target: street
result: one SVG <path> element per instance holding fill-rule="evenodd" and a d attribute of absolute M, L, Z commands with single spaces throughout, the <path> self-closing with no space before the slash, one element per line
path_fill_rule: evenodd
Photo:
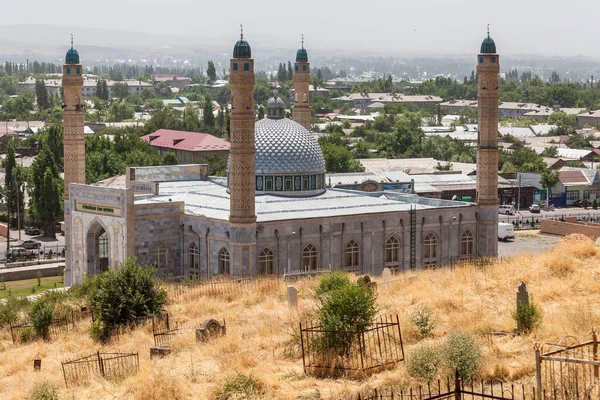
<path fill-rule="evenodd" d="M 579 218 L 588 219 L 595 217 L 600 221 L 600 209 L 594 211 L 591 207 L 587 209 L 581 208 L 558 208 L 553 211 L 542 211 L 539 213 L 532 213 L 527 209 L 521 211 L 512 215 L 507 215 L 499 214 L 499 222 L 507 222 L 520 221 L 524 222 L 533 218 L 536 220 L 546 218 L 557 218 L 569 216 L 574 216 Z"/>
<path fill-rule="evenodd" d="M 65 237 L 60 234 L 60 232 L 56 234 L 56 238 L 52 238 L 40 235 L 26 235 L 23 228 L 20 233 L 20 240 L 32 240 L 39 241 L 42 246 L 38 249 L 33 249 L 34 253 L 38 259 L 44 258 L 45 254 L 47 257 L 50 252 L 55 255 L 61 253 L 64 248 Z M 6 259 L 6 239 L 2 236 L 0 243 L 0 262 L 4 263 Z M 11 248 L 19 239 L 19 231 L 15 229 L 10 229 L 10 242 Z"/>
<path fill-rule="evenodd" d="M 498 246 L 498 257 L 510 257 L 522 253 L 539 253 L 551 248 L 562 238 L 560 237 L 551 235 L 541 234 L 536 230 L 529 231 L 515 232 L 515 239 L 507 241 L 499 241 Z"/>

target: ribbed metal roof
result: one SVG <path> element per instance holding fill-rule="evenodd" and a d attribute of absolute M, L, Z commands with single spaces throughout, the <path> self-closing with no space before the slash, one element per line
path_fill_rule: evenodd
<path fill-rule="evenodd" d="M 79 64 L 80 62 L 78 51 L 72 47 L 67 51 L 65 58 L 65 63 L 70 64 Z"/>
<path fill-rule="evenodd" d="M 296 62 L 308 62 L 308 57 L 306 49 L 305 50 L 302 46 L 297 52 L 296 58 Z"/>
<path fill-rule="evenodd" d="M 496 46 L 494 40 L 488 35 L 483 41 L 481 45 L 481 54 L 495 54 L 496 52 Z"/>
<path fill-rule="evenodd" d="M 234 59 L 235 58 L 251 58 L 251 50 L 250 46 L 248 42 L 242 39 L 241 39 L 235 44 L 233 54 Z"/>

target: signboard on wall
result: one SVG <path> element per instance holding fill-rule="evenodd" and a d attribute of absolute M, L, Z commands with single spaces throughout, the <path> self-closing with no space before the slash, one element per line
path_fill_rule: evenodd
<path fill-rule="evenodd" d="M 76 200 L 76 211 L 89 213 L 119 217 L 121 216 L 121 208 L 113 205 L 104 204 L 98 203 L 88 202 L 80 200 Z"/>
<path fill-rule="evenodd" d="M 134 189 L 134 194 L 158 194 L 158 190 L 159 184 L 154 182 L 134 181 L 127 181 L 127 189 Z"/>

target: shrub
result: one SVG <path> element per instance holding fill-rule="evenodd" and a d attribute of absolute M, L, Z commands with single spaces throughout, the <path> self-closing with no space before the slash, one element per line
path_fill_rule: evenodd
<path fill-rule="evenodd" d="M 28 327 L 21 330 L 19 338 L 21 343 L 28 343 L 34 341 L 36 338 L 36 334 L 34 330 L 34 329 Z"/>
<path fill-rule="evenodd" d="M 528 304 L 523 302 L 519 302 L 517 309 L 513 314 L 513 318 L 517 323 L 520 328 L 520 332 L 525 333 L 530 333 L 533 329 L 541 324 L 542 317 L 541 313 L 532 301 Z"/>
<path fill-rule="evenodd" d="M 8 325 L 16 323 L 18 321 L 20 312 L 29 308 L 31 304 L 28 300 L 24 298 L 20 298 L 9 295 L 6 299 L 5 303 L 0 302 L 0 327 L 8 326 Z"/>
<path fill-rule="evenodd" d="M 32 307 L 29 316 L 33 325 L 37 335 L 45 340 L 48 339 L 49 328 L 53 321 L 54 317 L 55 303 L 46 298 L 42 297 L 35 302 Z"/>
<path fill-rule="evenodd" d="M 594 210 L 598 209 L 598 201 L 597 199 L 593 199 L 595 200 L 593 201 L 592 206 Z"/>
<path fill-rule="evenodd" d="M 56 390 L 48 381 L 44 381 L 42 382 L 36 383 L 32 389 L 29 394 L 29 400 L 59 400 Z"/>
<path fill-rule="evenodd" d="M 451 371 L 456 371 L 459 377 L 464 381 L 469 381 L 479 369 L 482 358 L 482 353 L 480 347 L 471 334 L 461 331 L 452 331 L 448 336 L 442 350 L 444 361 L 447 367 Z"/>
<path fill-rule="evenodd" d="M 138 318 L 158 314 L 162 309 L 166 301 L 166 291 L 160 287 L 155 275 L 155 267 L 144 267 L 138 264 L 135 258 L 130 258 L 123 263 L 115 270 L 109 269 L 96 277 L 96 281 L 91 287 L 88 297 L 90 307 L 96 318 L 95 325 L 92 331 L 92 337 L 102 341 L 107 341 L 116 327 L 123 325 L 134 325 Z"/>
<path fill-rule="evenodd" d="M 432 382 L 436 377 L 438 373 L 438 369 L 441 361 L 439 348 L 430 346 L 422 346 L 414 349 L 410 354 L 406 362 L 406 367 L 407 371 L 411 377 L 428 382 Z"/>
<path fill-rule="evenodd" d="M 314 343 L 324 349 L 330 349 L 347 353 L 353 340 L 354 334 L 363 330 L 372 322 L 378 311 L 375 304 L 376 300 L 376 295 L 373 289 L 366 285 L 352 285 L 346 275 L 343 275 L 348 283 L 333 274 L 323 279 L 331 278 L 322 286 L 330 286 L 330 290 L 316 295 L 320 305 L 317 314 L 322 329 L 327 332 L 323 337 L 320 343 Z M 347 332 L 346 334 L 340 332 Z"/>
<path fill-rule="evenodd" d="M 428 306 L 420 305 L 413 309 L 410 315 L 410 320 L 419 330 L 421 337 L 426 337 L 431 336 L 432 332 L 435 328 L 436 324 L 433 312 Z"/>
<path fill-rule="evenodd" d="M 340 271 L 333 271 L 323 276 L 320 281 L 315 291 L 318 299 L 334 290 L 348 287 L 352 285 L 348 275 Z"/>
<path fill-rule="evenodd" d="M 226 380 L 218 394 L 215 397 L 216 400 L 228 400 L 247 399 L 255 397 L 260 398 L 265 394 L 264 384 L 258 379 L 251 374 L 247 376 L 237 372 L 234 376 Z"/>

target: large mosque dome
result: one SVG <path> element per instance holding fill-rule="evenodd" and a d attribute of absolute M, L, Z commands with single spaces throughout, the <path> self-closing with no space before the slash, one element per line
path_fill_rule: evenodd
<path fill-rule="evenodd" d="M 295 121 L 285 118 L 284 101 L 276 95 L 267 102 L 267 117 L 255 123 L 255 129 L 256 167 L 255 171 L 256 179 L 256 194 L 273 194 L 285 196 L 303 196 L 320 194 L 325 191 L 325 163 L 321 149 L 317 141 L 309 131 Z"/>

